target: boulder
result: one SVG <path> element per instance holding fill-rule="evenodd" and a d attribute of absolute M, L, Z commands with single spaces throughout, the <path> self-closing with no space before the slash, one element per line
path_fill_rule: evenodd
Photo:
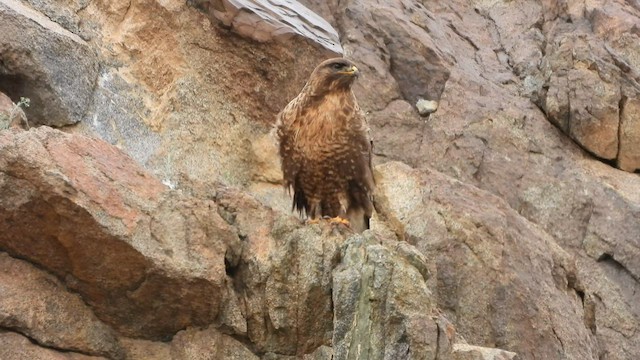
<path fill-rule="evenodd" d="M 90 356 L 72 352 L 64 351 L 59 351 L 39 346 L 33 343 L 27 338 L 17 333 L 0 331 L 0 357 L 4 360 L 23 360 L 27 359 L 32 360 L 106 360 L 110 358 Z"/>
<path fill-rule="evenodd" d="M 26 132 L 6 131 L 0 133 L 0 190 L 4 195 L 0 200 L 0 249 L 14 256 L 26 259 L 63 279 L 66 286 L 79 293 L 94 310 L 98 318 L 124 335 L 153 339 L 166 339 L 188 325 L 206 325 L 216 319 L 222 307 L 226 291 L 225 257 L 239 247 L 239 239 L 217 212 L 217 208 L 211 201 L 194 199 L 171 191 L 139 167 L 131 158 L 102 141 L 64 133 L 44 127 Z"/>
<path fill-rule="evenodd" d="M 41 346 L 90 355 L 107 357 L 115 359 L 124 359 L 124 354 L 114 331 L 97 319 L 93 313 L 78 295 L 70 294 L 56 277 L 43 271 L 24 261 L 11 258 L 5 253 L 0 253 L 0 327 L 28 336 L 30 340 Z M 11 338 L 18 340 L 6 333 L 6 342 Z"/>
<path fill-rule="evenodd" d="M 0 6 L 0 91 L 9 95 L 16 104 L 22 97 L 30 98 L 31 104 L 25 111 L 32 125 L 47 125 L 59 127 L 80 122 L 89 111 L 92 104 L 94 89 L 98 79 L 98 60 L 94 50 L 81 38 L 20 1 L 14 0 L 2 0 Z"/>

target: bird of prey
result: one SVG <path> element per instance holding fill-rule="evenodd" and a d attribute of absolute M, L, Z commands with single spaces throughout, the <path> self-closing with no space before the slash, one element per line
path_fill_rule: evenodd
<path fill-rule="evenodd" d="M 369 228 L 369 221 L 373 211 L 372 194 L 375 186 L 372 171 L 372 143 L 364 113 L 359 107 L 351 88 L 359 72 L 353 62 L 343 58 L 335 58 L 324 61 L 316 67 L 301 92 L 277 115 L 276 129 L 285 187 L 293 191 L 293 208 L 306 216 L 309 222 L 317 222 L 323 218 L 330 218 L 332 223 L 340 223 L 348 225 L 355 231 L 361 232 Z"/>

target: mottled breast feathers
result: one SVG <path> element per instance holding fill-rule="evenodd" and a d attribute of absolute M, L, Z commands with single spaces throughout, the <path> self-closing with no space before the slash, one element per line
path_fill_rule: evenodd
<path fill-rule="evenodd" d="M 324 217 L 347 219 L 354 230 L 362 231 L 368 228 L 373 209 L 372 198 L 374 183 L 371 164 L 372 148 L 368 126 L 363 112 L 358 105 L 351 87 L 359 72 L 351 61 L 340 58 L 326 60 L 316 67 L 300 94 L 290 102 L 278 116 L 276 126 L 285 187 L 293 189 L 293 208 L 311 219 L 318 219 Z"/>

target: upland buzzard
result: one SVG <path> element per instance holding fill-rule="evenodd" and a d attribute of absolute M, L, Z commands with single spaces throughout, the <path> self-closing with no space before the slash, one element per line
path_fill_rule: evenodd
<path fill-rule="evenodd" d="M 369 134 L 369 129 L 363 112 L 358 105 L 351 88 L 358 74 L 358 69 L 351 61 L 341 58 L 335 58 L 324 61 L 316 67 L 300 94 L 295 98 L 279 113 L 276 124 L 284 183 L 287 188 L 293 190 L 293 207 L 313 222 L 325 217 L 331 218 L 332 222 L 347 224 L 354 230 L 360 232 L 369 228 L 369 220 L 373 212 L 372 195 L 374 184 L 371 161 L 372 157 L 372 144 Z"/>

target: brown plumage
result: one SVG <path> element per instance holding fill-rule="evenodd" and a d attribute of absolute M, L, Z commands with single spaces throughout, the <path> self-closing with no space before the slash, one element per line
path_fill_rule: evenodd
<path fill-rule="evenodd" d="M 373 212 L 372 195 L 374 184 L 371 165 L 372 145 L 369 135 L 369 129 L 363 112 L 358 105 L 351 87 L 359 72 L 351 61 L 340 58 L 326 60 L 317 66 L 299 95 L 290 102 L 278 116 L 276 125 L 285 186 L 293 191 L 293 208 L 313 220 L 323 217 L 340 218 L 349 220 L 351 228 L 358 232 L 369 228 L 369 220 Z"/>

